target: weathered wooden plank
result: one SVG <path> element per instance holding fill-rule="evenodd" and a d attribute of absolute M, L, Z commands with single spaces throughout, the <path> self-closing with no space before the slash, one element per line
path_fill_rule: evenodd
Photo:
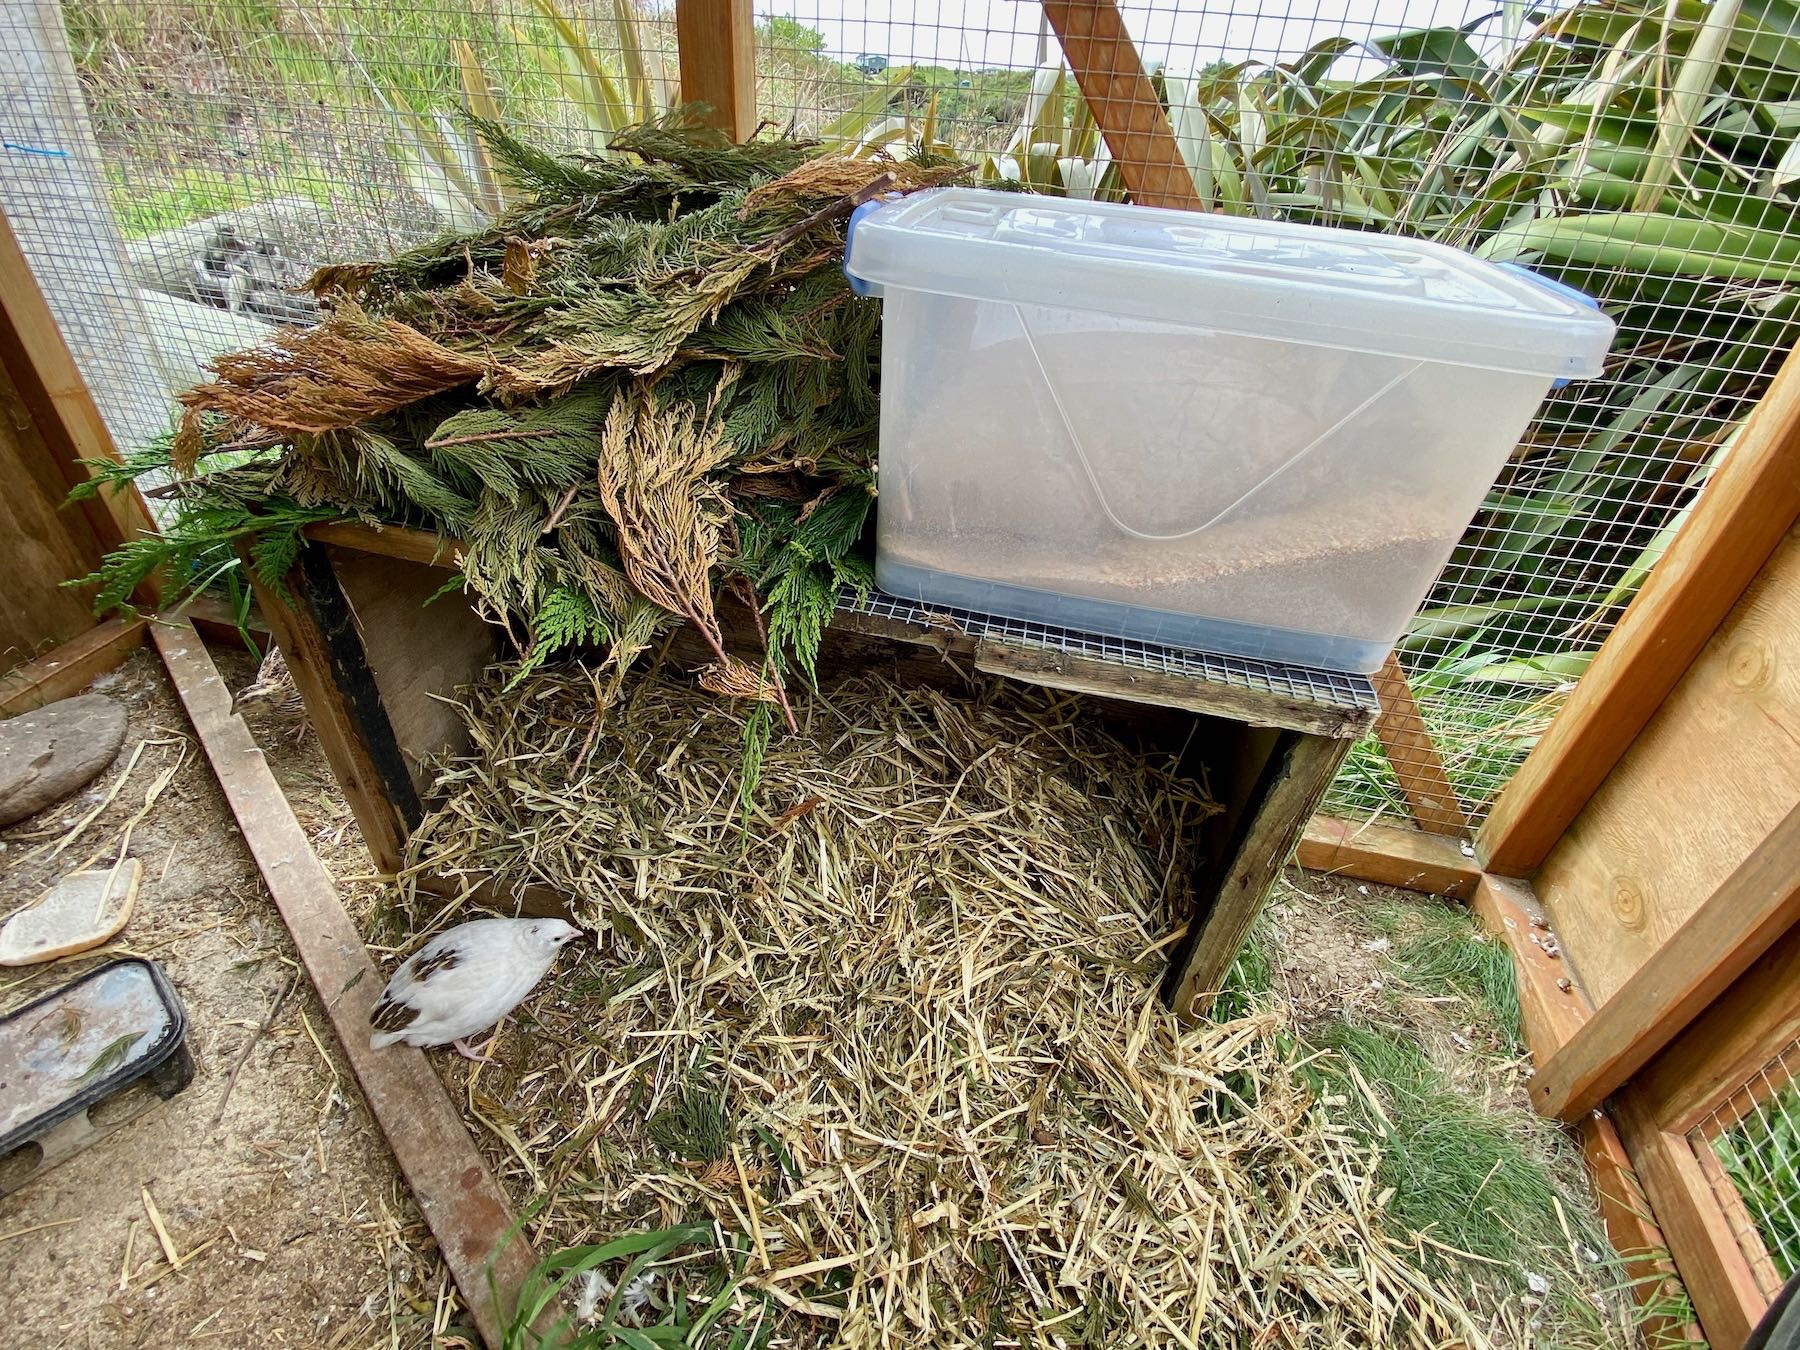
<path fill-rule="evenodd" d="M 1720 881 L 1741 865 L 1800 802 L 1800 531 L 1790 533 L 1679 683 L 1546 859 L 1535 880 L 1536 890 L 1568 937 L 1569 947 L 1598 1003 L 1612 999 L 1709 901 Z"/>
<path fill-rule="evenodd" d="M 1347 753 L 1349 741 L 1287 731 L 1278 738 L 1221 870 L 1210 904 L 1191 919 L 1186 934 L 1174 950 L 1162 992 L 1166 1003 L 1182 1018 L 1202 1017 L 1213 1001 L 1280 872 L 1293 855 L 1305 827 Z"/>
<path fill-rule="evenodd" d="M 1460 837 L 1467 833 L 1468 822 L 1397 657 L 1391 652 L 1373 681 L 1382 711 L 1374 727 L 1419 828 L 1432 833 Z"/>
<path fill-rule="evenodd" d="M 536 1258 L 522 1235 L 503 1241 L 516 1222 L 505 1196 L 476 1150 L 455 1107 L 421 1051 L 402 1046 L 370 1050 L 368 1014 L 385 984 L 247 726 L 232 710 L 230 696 L 196 632 L 186 623 L 156 625 L 152 635 L 261 874 L 292 938 L 372 1111 L 424 1215 L 484 1339 L 493 1350 L 502 1346 L 502 1318 L 488 1275 L 505 1303 L 515 1297 Z"/>
<path fill-rule="evenodd" d="M 1542 1064 L 1530 1087 L 1533 1103 L 1541 1113 L 1566 1119 L 1592 1109 L 1618 1089 L 1722 995 L 1751 965 L 1800 923 L 1800 806 L 1796 806 L 1741 866 L 1728 877 L 1700 907 L 1552 1058 Z"/>
<path fill-rule="evenodd" d="M 1052 688 L 1215 715 L 1257 726 L 1273 726 L 1331 738 L 1354 738 L 1365 728 L 1367 719 L 1361 711 L 1327 707 L 1239 686 L 1133 668 L 1057 649 L 983 639 L 973 644 L 973 665 L 981 671 Z M 943 639 L 932 630 L 907 630 L 904 625 L 893 625 L 907 634 L 902 639 L 935 646 Z M 832 622 L 867 631 L 866 616 L 841 614 Z"/>
<path fill-rule="evenodd" d="M 1800 356 L 1791 351 L 1752 416 L 1720 463 L 1681 530 L 1549 728 L 1498 799 L 1478 838 L 1478 853 L 1488 870 L 1523 876 L 1538 868 L 1649 722 L 1800 516 Z"/>
<path fill-rule="evenodd" d="M 1687 1137 L 1661 1129 L 1635 1091 L 1626 1091 L 1614 1101 L 1614 1119 L 1709 1343 L 1720 1350 L 1741 1346 L 1768 1304 Z"/>
<path fill-rule="evenodd" d="M 740 142 L 750 139 L 757 127 L 754 17 L 751 0 L 676 0 L 675 12 L 682 96 L 685 101 L 709 105 L 709 121 Z"/>
<path fill-rule="evenodd" d="M 1118 163 L 1131 199 L 1139 205 L 1203 209 L 1165 113 L 1114 0 L 1045 0 L 1043 7 L 1058 36 L 1077 83 L 1098 124 L 1114 162 Z"/>
<path fill-rule="evenodd" d="M 281 594 L 266 587 L 247 566 L 262 613 L 284 657 L 324 752 L 379 871 L 392 874 L 403 865 L 406 835 L 422 815 L 420 800 L 380 700 L 348 606 L 322 545 L 305 546 Z"/>
<path fill-rule="evenodd" d="M 1320 814 L 1309 820 L 1297 854 L 1298 865 L 1309 870 L 1463 900 L 1471 899 L 1481 874 L 1473 859 L 1462 851 L 1465 846 L 1446 836 L 1374 821 L 1361 822 Z"/>
<path fill-rule="evenodd" d="M 305 531 L 307 537 L 317 542 L 377 555 L 449 569 L 456 565 L 456 556 L 465 548 L 461 540 L 410 527 L 391 525 L 376 527 L 353 522 L 333 522 L 311 525 Z"/>
<path fill-rule="evenodd" d="M 144 642 L 146 621 L 141 618 L 107 620 L 32 662 L 16 667 L 0 677 L 0 717 L 10 717 L 80 693 L 97 677 L 122 665 Z"/>

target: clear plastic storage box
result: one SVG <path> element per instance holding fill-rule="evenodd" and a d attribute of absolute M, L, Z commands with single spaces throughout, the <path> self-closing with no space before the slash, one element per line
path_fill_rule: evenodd
<path fill-rule="evenodd" d="M 1493 265 L 1443 246 L 1350 231 L 951 187 L 863 209 L 853 224 L 845 268 L 859 289 L 884 296 L 877 572 L 881 589 L 915 600 L 1172 645 L 1351 671 L 1380 667 L 1553 381 L 1597 375 L 1615 328 L 1583 295 L 1521 269 Z"/>

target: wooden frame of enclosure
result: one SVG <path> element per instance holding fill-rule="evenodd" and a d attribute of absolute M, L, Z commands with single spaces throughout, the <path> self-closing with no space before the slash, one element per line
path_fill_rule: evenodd
<path fill-rule="evenodd" d="M 1380 724 L 1420 830 L 1313 817 L 1298 842 L 1301 865 L 1463 899 L 1515 957 L 1538 1108 L 1578 1134 L 1615 1244 L 1650 1292 L 1676 1271 L 1713 1346 L 1740 1345 L 1769 1299 L 1774 1274 L 1737 1193 L 1723 1179 L 1708 1141 L 1787 1078 L 1763 1070 L 1800 1040 L 1800 496 L 1800 358 L 1789 359 L 1650 579 L 1473 841 L 1436 757 L 1415 752 L 1424 729 L 1396 664 L 1382 673 Z M 316 858 L 296 856 L 291 814 L 187 635 L 156 620 L 91 621 L 56 584 L 147 524 L 136 497 L 59 513 L 55 501 L 111 443 L 10 234 L 0 225 L 0 465 L 13 486 L 0 508 L 7 579 L 0 614 L 14 656 L 0 652 L 0 716 L 75 692 L 154 636 L 347 1048 L 357 1041 L 352 983 L 324 946 L 352 942 Z M 295 607 L 265 597 L 268 615 L 379 865 L 396 865 L 420 792 L 408 753 L 454 735 L 454 714 L 434 697 L 480 667 L 492 636 L 463 610 L 418 605 L 447 556 L 434 538 L 329 526 L 317 532 L 289 586 Z M 1074 688 L 1128 721 L 1203 717 L 1232 753 L 1214 792 L 1235 802 L 1213 921 L 1199 928 L 1188 987 L 1205 989 L 1285 856 L 1347 740 L 1259 709 L 1189 698 L 1171 713 L 1164 693 L 1118 687 L 1104 671 L 1032 672 L 939 631 L 859 632 L 846 625 L 832 640 L 921 674 L 950 661 Z M 446 1176 L 433 1158 L 475 1156 L 460 1122 L 430 1108 L 437 1079 L 400 1054 L 353 1065 L 485 1331 L 493 1334 L 485 1274 L 505 1202 L 482 1169 Z M 1194 206 L 1171 134 L 1112 0 L 1046 0 L 1045 9 L 1136 199 Z M 677 0 L 682 86 L 738 137 L 753 131 L 753 18 L 749 0 Z M 503 1295 L 528 1252 L 515 1242 L 494 1264 Z M 58 639 L 63 647 L 20 665 L 17 650 Z"/>

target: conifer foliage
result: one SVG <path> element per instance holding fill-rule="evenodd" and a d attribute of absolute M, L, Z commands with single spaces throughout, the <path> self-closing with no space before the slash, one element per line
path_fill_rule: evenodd
<path fill-rule="evenodd" d="M 878 354 L 876 306 L 853 297 L 841 272 L 846 217 L 862 199 L 944 183 L 964 171 L 953 162 L 829 157 L 810 144 L 765 136 L 739 146 L 680 110 L 616 136 L 608 159 L 551 155 L 487 121 L 476 127 L 528 201 L 475 233 L 443 239 L 384 262 L 327 266 L 308 282 L 326 318 L 216 362 L 216 377 L 183 394 L 180 427 L 164 451 L 140 456 L 113 478 L 157 468 L 175 474 L 179 516 L 160 541 L 141 541 L 107 561 L 101 599 L 117 603 L 137 576 L 171 562 L 198 583 L 249 536 L 252 561 L 289 559 L 306 523 L 344 517 L 425 527 L 461 541 L 456 560 L 478 608 L 512 635 L 527 670 L 570 643 L 608 645 L 617 672 L 667 624 L 689 621 L 715 651 L 703 683 L 721 693 L 785 705 L 784 670 L 808 675 L 838 587 L 867 578 L 853 552 L 873 506 Z M 723 588 L 755 601 L 769 653 L 760 671 L 727 654 L 714 603 Z"/>

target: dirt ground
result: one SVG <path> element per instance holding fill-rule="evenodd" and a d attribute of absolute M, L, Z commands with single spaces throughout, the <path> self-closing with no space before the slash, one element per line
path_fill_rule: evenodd
<path fill-rule="evenodd" d="M 131 724 L 118 762 L 85 792 L 0 836 L 0 912 L 6 912 L 92 854 L 112 859 L 122 844 L 145 864 L 145 882 L 130 926 L 107 951 L 0 978 L 0 1012 L 18 1005 L 114 954 L 146 954 L 165 964 L 187 1008 L 197 1072 L 191 1087 L 0 1203 L 0 1312 L 19 1345 L 104 1349 L 145 1346 L 451 1347 L 470 1344 L 453 1288 L 353 1082 L 293 950 L 155 657 L 144 652 L 96 687 L 127 704 Z M 1378 909 L 1439 904 L 1423 896 L 1290 870 L 1263 921 L 1277 991 L 1308 1021 L 1373 1013 L 1411 1029 L 1434 1061 L 1479 1100 L 1524 1115 L 1525 1060 L 1468 1003 L 1397 987 L 1374 914 Z M 284 789 L 366 933 L 379 926 L 381 898 L 352 821 L 311 736 L 294 739 L 295 719 L 268 704 L 243 709 Z M 505 1177 L 510 1146 L 471 1117 L 476 1143 Z M 53 861 L 43 853 L 118 786 L 113 802 Z M 256 673 L 245 655 L 214 652 L 228 684 L 241 689 Z M 168 767 L 175 774 L 126 841 L 121 832 Z M 161 1214 L 180 1266 L 172 1265 L 148 1221 L 147 1196 Z M 439 1058 L 453 1097 L 468 1099 L 465 1066 Z M 1578 1159 L 1568 1150 L 1551 1161 L 1579 1191 Z M 216 1124 L 233 1064 L 243 1055 L 242 1069 Z M 294 988 L 261 1036 L 272 999 Z M 122 787 L 118 783 L 140 742 L 144 747 Z"/>
<path fill-rule="evenodd" d="M 144 880 L 130 924 L 107 949 L 40 968 L 0 973 L 0 1011 L 12 1009 L 117 955 L 147 955 L 164 965 L 186 1009 L 196 1074 L 189 1087 L 0 1202 L 0 1315 L 10 1345 L 108 1350 L 140 1346 L 323 1347 L 423 1346 L 444 1297 L 444 1276 L 420 1219 L 362 1102 L 310 986 L 299 974 L 291 943 L 247 853 L 204 757 L 154 655 L 145 651 L 95 687 L 127 705 L 130 726 L 119 759 L 93 785 L 59 806 L 0 834 L 0 893 L 6 913 L 97 851 L 109 861 L 121 847 L 144 863 Z M 56 859 L 46 852 L 117 786 L 114 800 Z M 163 772 L 175 774 L 126 841 L 121 834 Z M 180 1267 L 173 1265 L 148 1220 L 149 1203 L 160 1213 Z M 324 848 L 340 851 L 344 832 L 325 817 Z M 272 1001 L 292 985 L 292 991 L 260 1037 Z M 228 1077 L 241 1056 L 243 1065 L 226 1101 Z M 241 685 L 247 661 L 226 676 Z"/>

